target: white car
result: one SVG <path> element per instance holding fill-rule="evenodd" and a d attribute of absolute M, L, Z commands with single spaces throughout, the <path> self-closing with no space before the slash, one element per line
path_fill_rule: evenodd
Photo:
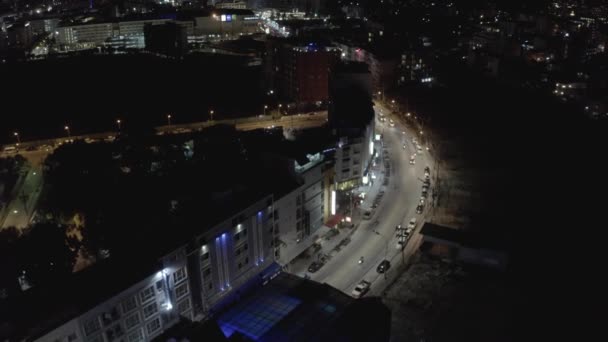
<path fill-rule="evenodd" d="M 394 121 L 391 119 L 389 121 L 391 127 L 394 127 L 395 125 Z"/>
<path fill-rule="evenodd" d="M 415 163 L 415 155 L 414 155 L 410 158 L 409 163 L 412 165 L 416 164 Z"/>
<path fill-rule="evenodd" d="M 405 235 L 405 234 L 400 236 L 398 241 L 396 245 L 396 249 L 403 249 L 405 246 L 407 242 L 409 235 Z"/>
<path fill-rule="evenodd" d="M 414 229 L 416 225 L 417 220 L 416 218 L 412 218 L 409 222 L 407 226 L 408 229 Z"/>
<path fill-rule="evenodd" d="M 358 284 L 357 284 L 351 293 L 352 297 L 355 298 L 360 298 L 365 295 L 366 292 L 370 290 L 371 284 L 370 282 L 363 280 Z"/>

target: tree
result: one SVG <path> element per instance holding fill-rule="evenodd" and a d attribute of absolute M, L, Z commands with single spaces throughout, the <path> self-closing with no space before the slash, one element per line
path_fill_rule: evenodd
<path fill-rule="evenodd" d="M 25 271 L 29 282 L 35 285 L 39 285 L 51 281 L 55 281 L 57 277 L 64 277 L 71 274 L 76 260 L 76 251 L 72 251 L 68 246 L 65 226 L 51 223 L 37 223 L 31 227 L 30 232 L 19 240 L 18 247 L 19 261 Z"/>

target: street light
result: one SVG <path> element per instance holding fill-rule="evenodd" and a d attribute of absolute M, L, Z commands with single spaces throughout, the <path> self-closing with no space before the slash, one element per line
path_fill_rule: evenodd
<path fill-rule="evenodd" d="M 211 110 L 209 111 L 210 117 L 210 121 L 213 121 L 214 111 L 215 110 Z"/>
<path fill-rule="evenodd" d="M 20 136 L 18 132 L 14 132 L 14 136 L 15 136 L 17 140 L 17 144 L 20 144 L 21 143 L 20 138 Z"/>
<path fill-rule="evenodd" d="M 121 129 L 121 121 L 122 120 L 118 119 L 117 118 L 116 122 L 119 132 Z"/>
<path fill-rule="evenodd" d="M 171 124 L 171 115 L 169 114 L 168 113 L 167 118 L 168 126 L 172 125 Z"/>
<path fill-rule="evenodd" d="M 64 128 L 64 129 L 67 133 L 68 137 L 71 137 L 71 134 L 70 127 L 66 125 Z"/>
<path fill-rule="evenodd" d="M 266 115 L 266 111 L 268 108 L 268 106 L 266 105 L 264 105 L 263 110 L 264 108 L 263 113 L 264 117 Z"/>

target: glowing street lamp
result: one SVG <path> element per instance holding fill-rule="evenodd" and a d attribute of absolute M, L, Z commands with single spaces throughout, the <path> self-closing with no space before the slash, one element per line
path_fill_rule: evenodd
<path fill-rule="evenodd" d="M 121 121 L 122 120 L 118 119 L 117 118 L 116 122 L 119 132 L 121 129 Z"/>
<path fill-rule="evenodd" d="M 71 137 L 71 134 L 70 127 L 66 125 L 65 127 L 64 125 L 64 129 L 66 132 L 68 137 Z"/>
<path fill-rule="evenodd" d="M 171 116 L 169 113 L 167 116 L 167 120 L 169 127 L 171 124 Z"/>
<path fill-rule="evenodd" d="M 20 136 L 18 132 L 14 132 L 14 136 L 15 136 L 17 140 L 17 144 L 20 144 L 21 143 L 20 138 Z"/>
<path fill-rule="evenodd" d="M 210 110 L 209 113 L 210 117 L 210 121 L 213 121 L 214 111 L 215 110 Z"/>
<path fill-rule="evenodd" d="M 268 108 L 268 106 L 266 105 L 264 105 L 263 110 L 264 108 L 263 113 L 264 117 L 266 115 L 266 111 Z"/>

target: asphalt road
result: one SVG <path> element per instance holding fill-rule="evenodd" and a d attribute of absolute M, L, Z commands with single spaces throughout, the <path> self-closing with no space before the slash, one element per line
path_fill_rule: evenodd
<path fill-rule="evenodd" d="M 406 225 L 412 217 L 416 217 L 418 222 L 415 231 L 412 235 L 403 252 L 405 257 L 409 257 L 416 248 L 420 241 L 419 229 L 422 225 L 424 216 L 429 209 L 427 204 L 422 215 L 414 213 L 420 199 L 425 166 L 430 165 L 430 157 L 426 151 L 416 157 L 415 165 L 409 165 L 409 156 L 415 152 L 415 147 L 412 142 L 413 134 L 395 118 L 395 127 L 390 127 L 389 121 L 382 123 L 377 121 L 377 132 L 383 133 L 385 146 L 388 150 L 391 167 L 391 173 L 389 185 L 384 189 L 385 195 L 371 220 L 361 222 L 359 227 L 352 236 L 350 244 L 344 248 L 334 256 L 318 271 L 310 276 L 314 280 L 327 283 L 349 294 L 358 282 L 364 279 L 372 282 L 372 292 L 378 293 L 383 290 L 386 283 L 384 276 L 377 273 L 376 268 L 381 261 L 386 258 L 393 261 L 387 276 L 397 268 L 395 262 L 401 262 L 401 249 L 396 248 L 397 241 L 395 227 L 399 224 Z M 363 256 L 365 261 L 361 264 L 357 261 Z M 406 149 L 402 148 L 405 141 Z M 431 201 L 429 196 L 426 201 Z"/>
<path fill-rule="evenodd" d="M 28 171 L 24 181 L 16 196 L 9 204 L 6 209 L 4 222 L 1 221 L 0 230 L 4 229 L 8 227 L 25 228 L 28 224 L 33 213 L 43 185 L 43 179 L 40 165 L 36 166 L 32 166 Z"/>

